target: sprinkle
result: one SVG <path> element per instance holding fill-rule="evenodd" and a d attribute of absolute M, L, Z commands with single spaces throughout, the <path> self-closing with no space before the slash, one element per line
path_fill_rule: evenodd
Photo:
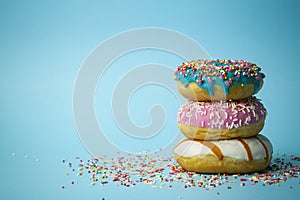
<path fill-rule="evenodd" d="M 232 184 L 238 184 L 244 187 L 250 187 L 257 184 L 257 183 L 264 187 L 273 185 L 276 186 L 285 186 L 282 184 L 289 184 L 287 187 L 293 186 L 290 183 L 290 179 L 296 179 L 296 183 L 300 184 L 299 177 L 300 171 L 299 160 L 300 162 L 300 157 L 292 155 L 281 155 L 274 153 L 274 157 L 270 165 L 262 172 L 258 173 L 244 174 L 245 175 L 237 174 L 230 175 L 224 174 L 216 174 L 210 175 L 185 171 L 180 166 L 173 157 L 163 157 L 156 154 L 150 154 L 146 153 L 134 154 L 129 154 L 128 156 L 113 158 L 105 158 L 102 156 L 99 158 L 92 158 L 85 161 L 77 159 L 73 164 L 70 162 L 65 166 L 69 168 L 69 164 L 76 167 L 71 169 L 78 172 L 66 172 L 66 176 L 72 180 L 68 180 L 70 185 L 74 185 L 78 183 L 77 179 L 87 177 L 90 181 L 89 186 L 99 185 L 102 186 L 112 184 L 118 187 L 134 187 L 139 184 L 143 184 L 150 185 L 151 188 L 166 188 L 171 189 L 175 184 L 187 189 L 194 187 L 198 187 L 207 190 L 211 190 L 222 185 L 228 189 L 232 189 Z M 64 185 L 60 188 L 65 189 Z M 77 174 L 82 177 L 76 177 Z"/>
<path fill-rule="evenodd" d="M 239 119 L 239 126 L 242 126 L 242 121 L 243 120 Z"/>
<path fill-rule="evenodd" d="M 178 67 L 174 74 L 174 79 L 180 81 L 185 85 L 187 85 L 191 82 L 198 83 L 199 87 L 204 88 L 208 90 L 207 85 L 212 85 L 215 83 L 220 84 L 228 87 L 233 84 L 240 84 L 242 81 L 241 86 L 243 87 L 245 83 L 248 84 L 254 83 L 257 90 L 260 80 L 266 76 L 260 72 L 261 68 L 257 67 L 256 64 L 241 60 L 222 60 L 218 59 L 212 60 L 195 60 L 184 63 Z"/>
<path fill-rule="evenodd" d="M 254 124 L 258 121 L 266 116 L 266 111 L 262 104 L 254 97 L 246 99 L 238 101 L 239 102 L 222 101 L 211 103 L 213 102 L 187 102 L 181 106 L 178 112 L 177 118 L 179 122 L 183 124 L 195 126 L 199 126 L 208 128 L 227 129 L 239 127 L 246 125 L 250 125 Z M 240 112 L 245 113 L 245 120 L 239 119 L 238 116 Z M 206 121 L 203 125 L 200 119 L 209 118 L 210 122 Z M 196 120 L 200 124 L 194 124 Z M 251 117 L 253 119 L 251 122 Z"/>

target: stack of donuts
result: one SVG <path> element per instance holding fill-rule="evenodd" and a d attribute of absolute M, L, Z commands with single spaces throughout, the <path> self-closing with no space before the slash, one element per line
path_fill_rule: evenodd
<path fill-rule="evenodd" d="M 266 137 L 259 133 L 263 128 L 267 112 L 260 100 L 253 96 L 262 88 L 263 84 L 264 75 L 259 67 L 255 64 L 241 60 L 197 60 L 184 63 L 175 71 L 174 78 L 178 84 L 178 90 L 188 101 L 181 106 L 178 112 L 178 127 L 186 138 L 179 142 L 174 149 L 174 154 L 177 161 L 185 170 L 204 173 L 244 173 L 260 171 L 264 169 L 269 165 L 272 155 L 273 150 L 272 145 Z"/>

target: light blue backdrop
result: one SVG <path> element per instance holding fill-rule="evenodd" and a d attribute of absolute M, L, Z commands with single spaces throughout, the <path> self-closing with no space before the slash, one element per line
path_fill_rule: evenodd
<path fill-rule="evenodd" d="M 66 190 L 61 190 L 60 186 L 65 183 L 65 166 L 60 162 L 64 158 L 73 158 L 77 155 L 87 159 L 90 155 L 82 145 L 75 128 L 72 110 L 72 94 L 75 80 L 81 64 L 96 46 L 111 36 L 133 28 L 156 27 L 172 29 L 187 35 L 203 46 L 212 58 L 243 59 L 254 62 L 261 67 L 266 75 L 265 84 L 257 96 L 261 98 L 269 113 L 263 133 L 270 138 L 276 151 L 300 155 L 299 144 L 300 136 L 298 127 L 299 121 L 299 106 L 300 90 L 298 86 L 299 76 L 300 14 L 298 1 L 233 1 L 93 1 L 0 1 L 0 93 L 0 125 L 2 138 L 0 144 L 1 174 L 0 189 L 1 187 L 0 199 L 99 199 L 103 197 L 107 199 L 118 199 L 126 197 L 133 199 L 146 195 L 146 199 L 170 198 L 175 199 L 180 195 L 185 199 L 204 197 L 211 198 L 216 197 L 215 191 L 207 191 L 196 188 L 187 190 L 176 188 L 172 190 L 154 190 L 146 185 L 131 189 L 117 188 L 118 192 L 111 192 L 116 190 L 114 186 L 89 188 L 84 182 Z M 298 184 L 294 190 L 283 188 L 269 188 L 255 187 L 237 190 L 223 191 L 221 198 L 231 198 L 233 194 L 259 199 L 267 192 L 270 198 L 282 198 L 300 195 Z M 155 51 L 144 51 L 120 60 L 121 64 L 131 63 L 128 58 L 136 59 L 136 64 L 147 62 L 158 62 L 175 67 L 183 61 L 178 57 Z M 170 132 L 176 130 L 176 112 L 179 106 L 173 99 L 173 96 L 166 93 L 162 98 L 148 99 L 147 104 L 155 102 L 166 104 L 169 111 L 168 120 L 173 121 L 175 126 L 167 126 Z M 148 123 L 147 112 L 140 102 L 137 110 L 130 104 L 130 110 L 134 120 L 143 125 Z M 135 96 L 137 102 L 141 101 L 143 94 Z M 107 129 L 113 128 L 114 124 L 107 124 Z M 153 87 L 151 91 L 162 89 Z M 110 87 L 103 91 L 109 93 Z"/>

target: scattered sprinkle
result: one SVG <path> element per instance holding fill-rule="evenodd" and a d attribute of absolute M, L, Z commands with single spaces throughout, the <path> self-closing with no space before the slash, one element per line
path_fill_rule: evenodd
<path fill-rule="evenodd" d="M 247 181 L 247 179 L 243 177 L 239 179 L 241 180 L 239 181 Z"/>
<path fill-rule="evenodd" d="M 146 184 L 153 188 L 158 189 L 165 188 L 172 189 L 174 185 L 182 185 L 182 187 L 188 189 L 188 188 L 197 187 L 209 190 L 219 187 L 225 187 L 231 190 L 234 183 L 244 187 L 250 187 L 254 185 L 259 184 L 264 187 L 273 185 L 278 187 L 285 183 L 290 183 L 290 179 L 296 179 L 296 183 L 300 183 L 299 177 L 300 173 L 300 157 L 285 154 L 281 156 L 278 154 L 274 154 L 275 157 L 267 168 L 263 172 L 247 174 L 204 174 L 185 171 L 176 161 L 173 157 L 165 157 L 154 155 L 144 154 L 131 154 L 125 157 L 107 158 L 109 157 L 104 156 L 97 158 L 92 158 L 85 161 L 81 159 L 76 159 L 74 163 L 63 161 L 63 162 L 69 170 L 66 172 L 66 176 L 71 178 L 68 182 L 72 185 L 78 182 L 78 176 L 85 177 L 90 180 L 89 186 L 93 186 L 97 185 L 104 186 L 112 183 L 118 187 L 134 187 L 139 184 Z M 293 186 L 289 184 L 289 188 L 293 189 Z M 178 200 L 183 197 L 178 196 Z M 64 189 L 65 185 L 60 187 Z"/>

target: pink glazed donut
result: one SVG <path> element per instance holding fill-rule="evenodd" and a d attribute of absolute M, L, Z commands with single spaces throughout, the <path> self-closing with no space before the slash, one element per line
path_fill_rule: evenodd
<path fill-rule="evenodd" d="M 234 101 L 217 101 L 203 102 L 189 101 L 182 105 L 178 112 L 178 127 L 185 136 L 191 139 L 210 140 L 218 140 L 238 138 L 245 138 L 257 135 L 263 128 L 267 112 L 262 103 L 254 97 L 251 97 L 246 99 Z"/>

